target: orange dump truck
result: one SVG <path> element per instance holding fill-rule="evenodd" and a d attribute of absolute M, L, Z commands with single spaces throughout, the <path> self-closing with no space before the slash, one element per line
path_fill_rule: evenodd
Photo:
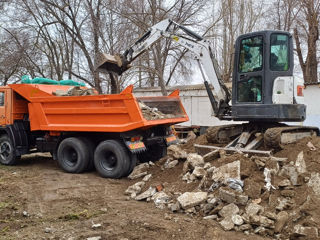
<path fill-rule="evenodd" d="M 177 123 L 187 121 L 188 117 L 180 101 L 179 92 L 175 91 L 166 97 L 144 97 L 136 98 L 132 93 L 133 86 L 129 86 L 119 94 L 103 95 L 69 96 L 56 96 L 55 92 L 68 90 L 71 86 L 32 84 L 14 84 L 0 87 L 0 163 L 7 165 L 12 165 L 18 162 L 21 155 L 34 151 L 41 152 L 50 152 L 65 172 L 78 173 L 95 168 L 102 177 L 119 178 L 129 175 L 136 164 L 137 158 L 141 161 L 154 161 L 166 155 L 166 147 L 176 141 L 170 126 Z"/>

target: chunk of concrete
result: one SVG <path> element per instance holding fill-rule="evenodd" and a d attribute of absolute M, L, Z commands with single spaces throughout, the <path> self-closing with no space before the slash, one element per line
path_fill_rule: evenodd
<path fill-rule="evenodd" d="M 238 226 L 242 225 L 244 222 L 243 218 L 239 215 L 237 214 L 236 214 L 231 217 L 231 218 L 234 224 Z"/>
<path fill-rule="evenodd" d="M 145 176 L 143 176 L 145 177 L 141 180 L 145 182 L 149 181 L 152 176 L 152 174 L 149 174 Z"/>
<path fill-rule="evenodd" d="M 231 218 L 227 218 L 223 219 L 220 223 L 221 226 L 225 231 L 229 231 L 233 229 L 234 228 L 234 224 Z"/>
<path fill-rule="evenodd" d="M 212 180 L 216 182 L 222 182 L 225 184 L 227 184 L 227 180 L 230 178 L 232 178 L 240 180 L 240 161 L 235 161 L 230 163 L 229 163 L 222 166 L 213 170 L 212 175 Z"/>
<path fill-rule="evenodd" d="M 245 231 L 253 229 L 251 228 L 253 227 L 249 224 L 244 224 L 240 226 L 239 229 L 241 231 Z"/>
<path fill-rule="evenodd" d="M 166 169 L 170 169 L 175 167 L 179 162 L 178 160 L 173 160 L 172 162 L 172 159 L 168 159 L 164 165 L 165 170 Z"/>
<path fill-rule="evenodd" d="M 236 194 L 231 190 L 226 189 L 221 187 L 220 189 L 219 187 L 219 198 L 223 201 L 229 203 L 234 203 L 236 200 Z"/>
<path fill-rule="evenodd" d="M 312 171 L 311 176 L 309 180 L 307 185 L 312 188 L 315 194 L 319 196 L 320 196 L 320 174 L 318 173 L 313 172 Z"/>
<path fill-rule="evenodd" d="M 239 213 L 239 209 L 238 206 L 233 203 L 232 203 L 230 204 L 229 204 L 225 206 L 219 211 L 219 215 L 225 218 L 230 218 L 234 215 L 238 214 Z"/>
<path fill-rule="evenodd" d="M 279 173 L 280 176 L 284 176 L 289 178 L 293 186 L 299 185 L 298 182 L 298 173 L 295 166 L 289 165 L 285 165 L 285 167 L 284 165 Z"/>
<path fill-rule="evenodd" d="M 178 201 L 183 209 L 187 209 L 200 204 L 206 201 L 208 193 L 206 192 L 185 192 L 177 198 Z"/>
<path fill-rule="evenodd" d="M 193 169 L 198 166 L 202 167 L 203 165 L 204 167 L 204 162 L 203 157 L 195 153 L 191 153 L 187 155 L 187 161 L 192 168 Z"/>
<path fill-rule="evenodd" d="M 300 236 L 304 236 L 308 239 L 317 239 L 318 237 L 318 229 L 315 227 L 305 227 L 299 224 L 294 226 L 294 234 Z"/>
<path fill-rule="evenodd" d="M 172 156 L 175 159 L 186 159 L 187 157 L 187 153 L 183 150 L 177 145 L 170 145 L 167 149 L 167 154 L 168 156 Z"/>
<path fill-rule="evenodd" d="M 250 223 L 254 225 L 256 225 L 269 228 L 274 228 L 274 221 L 264 216 L 260 215 L 253 215 L 248 219 L 250 219 Z"/>
<path fill-rule="evenodd" d="M 245 209 L 247 215 L 250 216 L 256 215 L 260 214 L 264 212 L 264 207 L 263 207 L 259 205 L 254 203 L 251 203 L 247 205 Z"/>
<path fill-rule="evenodd" d="M 278 187 L 286 187 L 291 185 L 291 183 L 289 179 L 285 179 L 283 180 L 278 183 Z"/>
<path fill-rule="evenodd" d="M 128 177 L 129 179 L 133 180 L 138 178 L 143 177 L 148 174 L 147 171 L 148 167 L 149 169 L 149 164 L 147 163 L 142 163 L 144 164 L 140 164 L 136 166 L 132 172 Z"/>
<path fill-rule="evenodd" d="M 143 181 L 139 181 L 141 182 L 138 182 L 128 187 L 128 188 L 125 192 L 126 195 L 131 195 L 132 198 L 135 198 L 136 195 L 140 193 L 145 184 L 145 182 Z"/>
<path fill-rule="evenodd" d="M 278 213 L 276 219 L 275 226 L 275 230 L 274 228 L 275 233 L 280 233 L 287 222 L 289 218 L 289 214 L 285 211 L 282 211 Z"/>
<path fill-rule="evenodd" d="M 298 173 L 301 174 L 306 172 L 307 171 L 306 168 L 306 164 L 304 158 L 303 151 L 302 151 L 298 154 L 295 165 Z"/>
<path fill-rule="evenodd" d="M 180 210 L 181 208 L 180 204 L 178 203 L 180 202 L 177 202 L 173 203 L 169 203 L 168 205 L 168 209 L 172 211 L 172 212 L 176 212 Z"/>
<path fill-rule="evenodd" d="M 164 192 L 162 191 L 160 192 L 156 192 L 151 198 L 151 200 L 153 200 L 156 206 L 162 204 L 167 204 L 171 199 L 171 197 Z"/>
<path fill-rule="evenodd" d="M 146 199 L 153 196 L 157 191 L 156 192 L 156 188 L 152 187 L 149 188 L 149 189 L 139 195 L 135 197 L 135 200 L 139 201 L 142 200 Z"/>
<path fill-rule="evenodd" d="M 192 174 L 193 175 L 198 178 L 201 178 L 205 176 L 206 175 L 206 171 L 203 167 L 197 166 L 196 166 L 193 171 Z"/>

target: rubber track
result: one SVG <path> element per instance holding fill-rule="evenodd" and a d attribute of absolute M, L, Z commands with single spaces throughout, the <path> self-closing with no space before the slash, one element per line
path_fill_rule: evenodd
<path fill-rule="evenodd" d="M 207 134 L 207 139 L 209 143 L 227 143 L 231 141 L 231 139 L 230 138 L 224 139 L 219 138 L 220 132 L 225 131 L 232 128 L 236 127 L 240 127 L 240 125 L 242 129 L 243 128 L 243 124 L 232 124 L 228 125 L 223 125 L 219 126 L 211 127 Z"/>
<path fill-rule="evenodd" d="M 319 129 L 315 127 L 308 127 L 292 126 L 288 126 L 286 127 L 276 127 L 267 129 L 264 134 L 264 142 L 266 147 L 278 149 L 283 149 L 283 145 L 281 143 L 281 137 L 282 133 L 293 132 L 298 132 L 315 131 L 318 136 L 319 134 Z"/>

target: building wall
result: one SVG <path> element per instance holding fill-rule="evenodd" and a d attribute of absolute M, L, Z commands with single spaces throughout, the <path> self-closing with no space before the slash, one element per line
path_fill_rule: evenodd
<path fill-rule="evenodd" d="M 306 111 L 307 116 L 305 122 L 304 120 L 304 125 L 309 126 L 315 126 L 320 128 L 320 84 L 316 84 L 314 85 L 307 85 L 305 89 L 304 90 L 304 97 L 305 103 L 307 107 L 307 113 Z"/>
<path fill-rule="evenodd" d="M 213 116 L 212 108 L 206 91 L 202 85 L 186 86 L 180 89 L 180 97 L 183 105 L 190 119 L 188 122 L 182 123 L 178 125 L 186 126 L 214 126 L 226 124 L 230 124 L 230 121 L 221 121 Z M 320 128 L 320 83 L 315 85 L 307 85 L 304 91 L 304 100 L 307 107 L 307 117 L 303 124 L 303 125 L 308 126 L 316 126 Z M 151 89 L 135 90 L 134 95 L 138 97 L 141 96 L 162 96 L 160 89 L 156 89 Z M 289 124 L 298 125 L 303 123 L 287 123 Z M 174 89 L 170 89 L 169 92 L 172 90 Z"/>

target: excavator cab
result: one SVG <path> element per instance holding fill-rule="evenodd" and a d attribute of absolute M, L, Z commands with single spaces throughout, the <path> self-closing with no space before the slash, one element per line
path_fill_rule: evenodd
<path fill-rule="evenodd" d="M 242 35 L 236 40 L 235 49 L 233 77 L 232 102 L 231 118 L 234 120 L 253 121 L 304 121 L 306 114 L 306 108 L 304 104 L 298 104 L 298 90 L 301 85 L 298 81 L 298 79 L 293 77 L 293 46 L 292 37 L 289 32 L 277 31 L 262 31 Z"/>

